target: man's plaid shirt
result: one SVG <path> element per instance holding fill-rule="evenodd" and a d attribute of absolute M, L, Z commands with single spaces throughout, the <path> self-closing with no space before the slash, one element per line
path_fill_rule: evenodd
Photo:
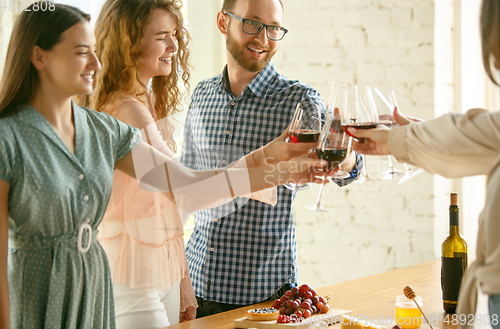
<path fill-rule="evenodd" d="M 278 189 L 278 204 L 274 206 L 244 198 L 237 198 L 229 204 L 195 213 L 195 226 L 186 249 L 190 273 L 196 295 L 206 300 L 231 304 L 247 305 L 265 300 L 287 283 L 296 283 L 298 279 L 297 251 L 292 206 L 295 193 L 281 186 Z M 246 154 L 268 143 L 280 135 L 288 125 L 298 102 L 308 101 L 324 107 L 320 94 L 310 86 L 288 79 L 276 71 L 271 61 L 250 83 L 239 97 L 234 97 L 230 89 L 225 68 L 223 74 L 200 82 L 193 93 L 190 107 L 186 119 L 181 163 L 193 169 L 204 170 L 226 167 Z M 360 160 L 351 174 L 355 179 L 359 170 Z"/>

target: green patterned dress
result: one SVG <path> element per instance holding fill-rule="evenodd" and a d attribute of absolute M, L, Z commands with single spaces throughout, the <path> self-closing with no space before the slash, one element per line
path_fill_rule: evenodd
<path fill-rule="evenodd" d="M 133 149 L 141 140 L 138 130 L 118 121 L 110 116 L 73 105 L 75 128 L 75 155 L 70 151 L 48 122 L 32 106 L 27 106 L 18 113 L 0 120 L 0 179 L 10 183 L 8 204 L 9 210 L 9 239 L 8 272 L 10 299 L 11 328 L 115 328 L 112 285 L 107 258 L 100 244 L 96 241 L 97 229 L 105 212 L 111 193 L 113 178 L 114 164 Z M 93 229 L 80 229 L 85 226 Z"/>

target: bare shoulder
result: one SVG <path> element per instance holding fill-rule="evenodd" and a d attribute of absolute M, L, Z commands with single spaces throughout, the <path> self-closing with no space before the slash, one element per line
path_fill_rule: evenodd
<path fill-rule="evenodd" d="M 119 103 L 113 106 L 113 110 L 110 114 L 117 119 L 130 125 L 137 128 L 142 129 L 154 122 L 154 120 L 150 112 L 146 106 L 140 102 L 131 97 L 124 99 L 120 100 Z"/>

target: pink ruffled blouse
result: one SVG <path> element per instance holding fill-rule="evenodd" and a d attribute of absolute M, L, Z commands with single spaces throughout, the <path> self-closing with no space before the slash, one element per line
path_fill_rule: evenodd
<path fill-rule="evenodd" d="M 136 179 L 130 177 L 119 171 L 115 171 L 110 203 L 99 229 L 98 239 L 106 252 L 109 262 L 113 282 L 127 284 L 134 289 L 158 289 L 162 291 L 169 288 L 175 283 L 180 283 L 181 312 L 189 306 L 198 307 L 189 275 L 183 237 L 183 219 L 187 219 L 192 211 L 213 207 L 229 200 L 194 205 L 190 200 L 180 200 L 171 193 L 152 193 L 140 189 Z M 105 109 L 107 113 L 134 127 L 143 128 L 147 127 L 147 136 L 143 133 L 144 140 L 174 160 L 174 154 L 165 142 L 160 131 L 165 128 L 159 122 L 155 122 L 156 113 L 131 96 L 124 95 Z M 271 204 L 277 204 L 276 188 L 253 193 L 247 197 Z M 247 168 L 262 164 L 265 156 L 262 148 L 243 158 Z M 136 113 L 121 113 L 119 107 L 128 102 L 134 102 L 141 110 Z M 238 162 L 232 166 L 239 167 Z"/>

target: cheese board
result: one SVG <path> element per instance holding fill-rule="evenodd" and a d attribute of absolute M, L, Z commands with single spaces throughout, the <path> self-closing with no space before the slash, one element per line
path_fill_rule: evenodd
<path fill-rule="evenodd" d="M 247 317 L 242 318 L 234 320 L 234 324 L 235 328 L 245 328 L 268 329 L 284 329 L 288 328 L 301 329 L 306 329 L 310 326 L 316 322 L 323 321 L 329 325 L 335 324 L 340 322 L 342 315 L 346 315 L 351 313 L 353 311 L 349 310 L 335 309 L 330 309 L 328 313 L 322 314 L 315 314 L 310 317 L 305 319 L 301 322 L 297 323 L 279 323 L 275 320 L 271 321 L 252 321 L 247 319 Z"/>

